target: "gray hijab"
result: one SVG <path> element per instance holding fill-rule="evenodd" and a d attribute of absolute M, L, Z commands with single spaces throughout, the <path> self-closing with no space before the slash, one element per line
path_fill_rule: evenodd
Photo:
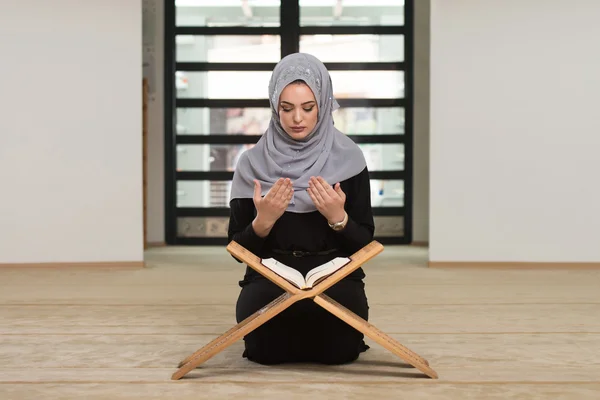
<path fill-rule="evenodd" d="M 316 207 L 306 191 L 311 176 L 321 176 L 332 186 L 361 172 L 367 165 L 362 151 L 351 139 L 334 127 L 332 112 L 340 107 L 333 95 L 332 83 L 325 65 L 315 57 L 304 53 L 294 53 L 283 58 L 275 67 L 269 85 L 269 97 L 272 114 L 270 123 L 266 131 L 254 147 L 244 152 L 240 157 L 236 167 L 232 183 L 231 200 L 239 198 L 254 198 L 254 179 L 260 181 L 263 197 L 280 177 L 289 178 L 293 181 L 294 194 L 286 211 L 301 213 L 315 211 Z M 287 85 L 299 79 L 305 81 L 315 96 L 318 106 L 318 121 L 313 131 L 302 141 L 292 139 L 285 131 L 279 121 L 278 109 L 280 94 Z"/>

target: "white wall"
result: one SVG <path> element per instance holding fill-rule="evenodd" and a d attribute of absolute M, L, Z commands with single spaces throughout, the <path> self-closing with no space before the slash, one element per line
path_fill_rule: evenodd
<path fill-rule="evenodd" d="M 0 70 L 0 263 L 143 261 L 142 201 L 141 12 L 141 1 L 106 0 L 100 1 L 54 0 L 20 0 L 0 2 L 0 52 L 2 59 Z"/>
<path fill-rule="evenodd" d="M 515 0 L 493 1 L 469 0 L 432 0 L 431 36 L 431 168 L 430 261 L 481 261 L 600 262 L 600 178 L 600 120 L 597 115 L 600 98 L 600 23 L 600 3 L 596 0 Z"/>

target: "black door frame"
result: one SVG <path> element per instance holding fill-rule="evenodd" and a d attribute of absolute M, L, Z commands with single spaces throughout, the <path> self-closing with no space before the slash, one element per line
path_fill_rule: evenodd
<path fill-rule="evenodd" d="M 176 98 L 175 85 L 175 71 L 271 71 L 276 63 L 234 63 L 176 62 L 176 35 L 280 35 L 282 57 L 299 51 L 300 35 L 319 34 L 402 34 L 404 38 L 404 62 L 346 62 L 324 63 L 330 71 L 339 70 L 404 70 L 405 87 L 404 98 L 380 99 L 337 99 L 341 107 L 403 107 L 405 114 L 405 134 L 379 135 L 348 135 L 357 143 L 379 144 L 384 143 L 404 144 L 404 169 L 391 171 L 370 171 L 370 179 L 399 179 L 404 181 L 404 207 L 373 207 L 373 216 L 402 216 L 404 224 L 404 235 L 396 237 L 377 237 L 377 230 L 374 237 L 384 244 L 411 244 L 413 235 L 413 113 L 414 97 L 413 93 L 414 77 L 413 69 L 414 61 L 414 0 L 405 0 L 404 11 L 404 26 L 300 26 L 300 13 L 299 0 L 280 1 L 280 27 L 236 27 L 176 26 L 175 15 L 175 0 L 165 0 L 164 67 L 164 138 L 165 210 L 165 242 L 170 245 L 225 245 L 228 239 L 219 237 L 181 237 L 177 235 L 177 219 L 181 217 L 229 217 L 229 208 L 213 207 L 178 208 L 176 202 L 177 181 L 186 180 L 197 181 L 201 180 L 230 181 L 234 172 L 220 171 L 177 171 L 176 149 L 178 144 L 235 144 L 256 143 L 260 135 L 227 135 L 221 134 L 199 135 L 176 135 L 176 111 L 178 107 L 207 107 L 211 108 L 242 107 L 269 107 L 269 99 L 226 99 Z"/>

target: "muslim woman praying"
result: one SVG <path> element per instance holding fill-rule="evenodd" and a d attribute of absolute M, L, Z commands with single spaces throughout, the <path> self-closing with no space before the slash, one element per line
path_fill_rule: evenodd
<path fill-rule="evenodd" d="M 269 126 L 255 146 L 242 154 L 235 169 L 231 192 L 230 209 L 229 241 L 235 241 L 261 258 L 273 258 L 305 275 L 311 269 L 337 257 L 347 257 L 373 241 L 374 224 L 371 206 L 369 175 L 363 153 L 353 141 L 335 127 L 332 112 L 339 107 L 334 97 L 330 76 L 323 63 L 310 54 L 296 53 L 282 59 L 275 67 L 268 88 L 272 114 Z M 275 364 L 297 362 L 340 364 L 352 362 L 368 349 L 362 334 L 309 299 L 297 302 L 244 337 L 245 348 L 243 357 L 260 364 Z M 239 323 L 285 292 L 248 266 L 240 283 L 241 289 L 236 306 L 236 318 Z M 369 308 L 365 290 L 363 268 L 358 268 L 324 293 L 367 321 Z"/>

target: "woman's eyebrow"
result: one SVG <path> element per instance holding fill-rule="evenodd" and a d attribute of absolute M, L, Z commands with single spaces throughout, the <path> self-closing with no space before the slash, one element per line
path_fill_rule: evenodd
<path fill-rule="evenodd" d="M 315 101 L 308 101 L 303 103 L 300 105 L 305 105 L 311 103 L 315 103 Z M 285 101 L 281 101 L 281 103 L 284 103 L 290 105 L 294 106 L 293 105 L 295 104 Z"/>

